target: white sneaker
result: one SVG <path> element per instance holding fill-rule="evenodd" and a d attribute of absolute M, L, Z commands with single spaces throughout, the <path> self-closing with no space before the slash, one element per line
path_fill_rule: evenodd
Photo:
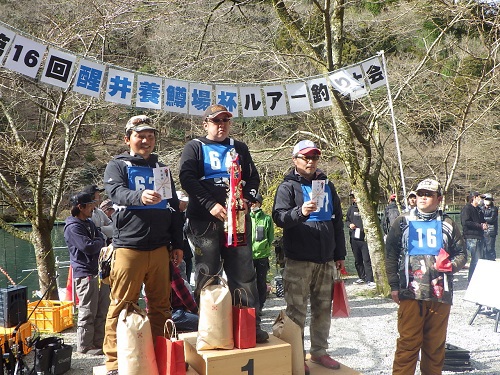
<path fill-rule="evenodd" d="M 375 289 L 376 287 L 377 286 L 375 282 L 368 282 L 367 286 L 370 288 Z"/>
<path fill-rule="evenodd" d="M 359 284 L 357 285 L 362 284 L 366 282 L 362 279 L 356 279 L 358 280 L 354 281 L 354 284 Z"/>

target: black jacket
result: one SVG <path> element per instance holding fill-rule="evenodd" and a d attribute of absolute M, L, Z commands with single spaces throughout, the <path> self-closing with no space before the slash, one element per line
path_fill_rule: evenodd
<path fill-rule="evenodd" d="M 498 207 L 491 203 L 489 207 L 485 205 L 481 207 L 481 210 L 483 214 L 485 221 L 488 225 L 488 229 L 485 231 L 485 235 L 486 235 L 490 237 L 495 237 L 498 233 Z"/>
<path fill-rule="evenodd" d="M 283 245 L 286 257 L 295 260 L 323 263 L 334 260 L 344 260 L 346 255 L 346 248 L 340 200 L 333 184 L 328 182 L 332 195 L 332 199 L 333 215 L 330 221 L 307 221 L 309 217 L 302 214 L 301 208 L 304 202 L 301 184 L 310 186 L 311 182 L 295 173 L 295 170 L 291 170 L 279 187 L 276 193 L 272 215 L 274 221 L 277 226 L 283 228 Z M 321 171 L 317 171 L 315 179 L 328 179 Z"/>
<path fill-rule="evenodd" d="M 466 239 L 483 239 L 484 235 L 484 232 L 482 227 L 482 223 L 486 223 L 484 217 L 479 207 L 474 207 L 471 203 L 467 203 L 461 210 L 461 220 L 463 236 Z"/>
<path fill-rule="evenodd" d="M 105 246 L 105 242 L 104 237 L 91 220 L 82 220 L 76 217 L 70 216 L 66 220 L 64 231 L 64 235 L 65 241 L 68 247 L 70 258 L 70 263 L 73 270 L 73 277 L 77 278 L 89 276 L 96 276 L 98 272 L 98 259 L 101 248 Z"/>
<path fill-rule="evenodd" d="M 202 147 L 202 143 L 207 144 L 215 144 L 230 145 L 230 137 L 221 142 L 211 141 L 205 137 L 201 137 L 190 141 L 185 145 L 180 162 L 180 172 L 179 176 L 182 187 L 187 193 L 189 197 L 189 203 L 186 214 L 189 219 L 193 218 L 217 222 L 217 218 L 210 214 L 210 210 L 218 203 L 225 207 L 226 202 L 228 183 L 221 180 L 212 178 L 208 179 L 202 179 L 205 173 L 204 166 L 204 159 Z M 239 156 L 240 165 L 242 169 L 242 180 L 245 181 L 243 188 L 243 194 L 244 198 L 252 202 L 254 201 L 260 184 L 260 179 L 256 168 L 254 164 L 249 151 L 247 145 L 242 142 L 234 140 L 234 148 Z"/>
<path fill-rule="evenodd" d="M 171 247 L 175 249 L 182 249 L 183 241 L 182 228 L 183 224 L 182 215 L 179 210 L 179 202 L 175 192 L 176 190 L 171 176 L 172 198 L 168 200 L 169 207 L 165 209 L 147 209 L 135 210 L 127 209 L 127 206 L 144 206 L 141 200 L 142 190 L 130 190 L 128 180 L 128 166 L 126 161 L 135 166 L 149 167 L 164 166 L 164 164 L 158 162 L 158 155 L 152 154 L 147 161 L 140 156 L 131 156 L 128 152 L 117 156 L 107 164 L 104 175 L 104 185 L 109 198 L 120 208 L 113 213 L 113 243 L 116 248 L 122 247 L 140 250 L 153 250 L 162 246 Z"/>
<path fill-rule="evenodd" d="M 351 223 L 353 224 L 358 228 L 360 228 L 360 235 L 359 239 L 354 237 L 356 231 L 349 228 L 349 229 L 350 238 L 356 240 L 364 240 L 365 236 L 363 226 L 362 219 L 359 213 L 359 211 L 356 201 L 349 206 L 349 207 L 346 214 L 346 223 L 348 227 Z"/>

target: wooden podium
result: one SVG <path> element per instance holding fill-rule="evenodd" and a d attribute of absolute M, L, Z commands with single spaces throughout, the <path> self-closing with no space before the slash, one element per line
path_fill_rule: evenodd
<path fill-rule="evenodd" d="M 254 348 L 244 349 L 220 350 L 210 350 L 196 351 L 196 346 L 197 332 L 179 334 L 180 339 L 184 340 L 185 358 L 186 362 L 200 375 L 243 374 L 268 375 L 290 375 L 292 372 L 291 368 L 292 364 L 291 357 L 291 345 L 271 335 L 267 343 L 259 344 Z"/>
<path fill-rule="evenodd" d="M 224 375 L 228 374 L 235 375 L 239 374 L 244 375 L 292 375 L 292 352 L 291 345 L 271 335 L 267 343 L 259 344 L 254 348 L 247 349 L 217 350 L 208 350 L 196 351 L 196 346 L 197 332 L 179 334 L 179 338 L 184 340 L 185 360 L 190 365 L 186 375 Z M 336 375 L 362 375 L 361 373 L 350 368 L 342 364 L 340 369 L 336 370 L 330 370 L 311 362 L 307 355 L 307 363 L 314 375 L 329 375 L 334 373 Z M 93 369 L 93 375 L 106 375 L 105 366 L 100 366 Z"/>

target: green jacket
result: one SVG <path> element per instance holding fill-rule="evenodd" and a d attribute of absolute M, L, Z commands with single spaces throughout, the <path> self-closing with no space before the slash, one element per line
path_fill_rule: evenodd
<path fill-rule="evenodd" d="M 250 212 L 250 216 L 252 224 L 252 234 L 251 238 L 252 242 L 252 247 L 253 259 L 268 258 L 271 253 L 271 245 L 274 239 L 274 225 L 271 217 L 263 212 L 261 208 L 260 210 Z"/>

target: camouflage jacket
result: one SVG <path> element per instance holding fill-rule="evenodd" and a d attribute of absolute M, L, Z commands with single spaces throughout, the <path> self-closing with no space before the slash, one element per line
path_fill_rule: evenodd
<path fill-rule="evenodd" d="M 453 290 L 453 279 L 452 274 L 459 271 L 465 264 L 467 259 L 467 254 L 463 238 L 457 224 L 448 216 L 438 210 L 433 218 L 441 224 L 442 232 L 442 248 L 449 254 L 449 258 L 452 264 L 452 272 L 446 273 L 438 271 L 435 266 L 436 255 L 410 255 L 408 250 L 410 221 L 431 222 L 431 220 L 424 220 L 415 208 L 396 219 L 388 234 L 386 241 L 386 270 L 389 283 L 392 291 L 399 290 L 399 299 L 405 299 L 428 300 L 452 304 Z"/>

